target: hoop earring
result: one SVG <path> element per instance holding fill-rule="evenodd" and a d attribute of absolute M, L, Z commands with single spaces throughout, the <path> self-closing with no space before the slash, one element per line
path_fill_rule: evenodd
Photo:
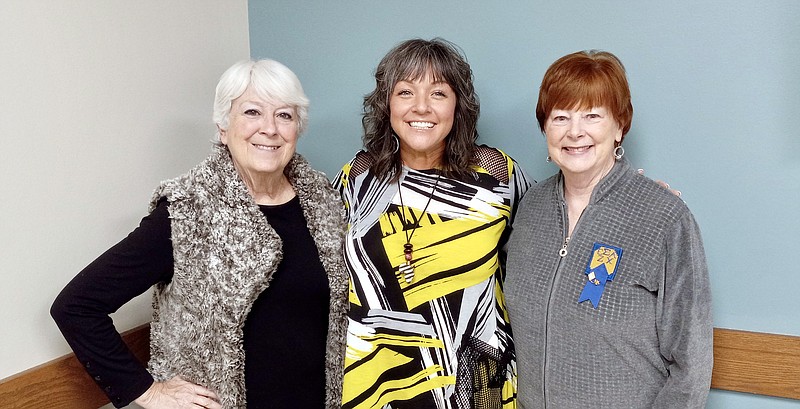
<path fill-rule="evenodd" d="M 396 134 L 395 135 L 393 131 L 392 133 L 392 137 L 395 144 L 395 147 L 393 151 L 393 154 L 397 154 L 398 151 L 400 146 L 399 139 Z"/>
<path fill-rule="evenodd" d="M 615 160 L 619 161 L 623 157 L 625 152 L 624 148 L 620 145 L 616 146 L 618 147 L 615 147 L 613 152 Z"/>

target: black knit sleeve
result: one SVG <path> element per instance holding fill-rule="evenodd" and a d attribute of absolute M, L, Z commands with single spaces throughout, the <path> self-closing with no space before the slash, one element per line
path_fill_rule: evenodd
<path fill-rule="evenodd" d="M 116 407 L 122 407 L 130 403 L 147 390 L 153 381 L 152 377 L 126 346 L 114 326 L 110 314 L 118 310 L 122 305 L 146 291 L 154 284 L 171 280 L 173 272 L 173 260 L 168 202 L 162 199 L 152 213 L 142 219 L 139 226 L 124 239 L 101 255 L 72 279 L 56 298 L 51 308 L 51 315 L 79 361 Z"/>

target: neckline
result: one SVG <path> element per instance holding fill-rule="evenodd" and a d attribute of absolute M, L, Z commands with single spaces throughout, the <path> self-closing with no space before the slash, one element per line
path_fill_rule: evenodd
<path fill-rule="evenodd" d="M 283 203 L 275 204 L 258 204 L 259 208 L 264 209 L 275 209 L 289 206 L 295 204 L 292 202 L 297 202 L 299 205 L 299 197 L 296 193 L 292 198 L 287 201 Z"/>
<path fill-rule="evenodd" d="M 422 169 L 418 169 L 412 168 L 404 164 L 401 165 L 401 170 L 406 173 L 413 171 L 428 174 L 436 172 L 441 172 L 441 168 L 433 167 L 435 168 Z"/>

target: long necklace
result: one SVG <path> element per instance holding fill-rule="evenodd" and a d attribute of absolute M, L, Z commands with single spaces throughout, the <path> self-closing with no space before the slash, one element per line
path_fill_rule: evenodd
<path fill-rule="evenodd" d="M 411 283 L 414 279 L 415 269 L 413 257 L 413 245 L 411 241 L 415 232 L 419 225 L 421 218 L 425 213 L 433 197 L 441 176 L 440 172 L 436 179 L 433 187 L 421 214 L 420 219 L 416 220 L 410 233 L 404 226 L 403 232 L 404 231 L 406 238 L 406 242 L 404 245 L 404 254 L 405 262 L 400 264 L 397 268 L 402 275 L 407 283 Z M 405 218 L 405 207 L 402 195 L 402 190 L 400 181 L 398 178 L 398 191 L 404 220 Z"/>

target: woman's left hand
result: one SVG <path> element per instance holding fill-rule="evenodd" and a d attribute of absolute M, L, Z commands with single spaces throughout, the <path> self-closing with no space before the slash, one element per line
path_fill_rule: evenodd
<path fill-rule="evenodd" d="M 661 180 L 656 180 L 656 182 L 662 186 L 667 189 L 676 196 L 681 197 L 681 191 L 670 187 L 669 183 L 665 182 Z M 637 171 L 638 173 L 643 175 L 644 174 L 644 170 L 642 169 L 638 169 Z"/>
<path fill-rule="evenodd" d="M 681 191 L 676 189 L 671 188 L 669 184 L 666 182 L 660 180 L 656 180 L 656 182 L 670 191 L 670 192 L 679 197 L 682 195 Z"/>
<path fill-rule="evenodd" d="M 208 389 L 184 380 L 180 376 L 176 376 L 165 382 L 154 382 L 151 386 L 145 393 L 134 401 L 144 409 L 170 409 L 193 408 L 222 409 L 221 405 L 218 401 L 217 395 Z"/>

